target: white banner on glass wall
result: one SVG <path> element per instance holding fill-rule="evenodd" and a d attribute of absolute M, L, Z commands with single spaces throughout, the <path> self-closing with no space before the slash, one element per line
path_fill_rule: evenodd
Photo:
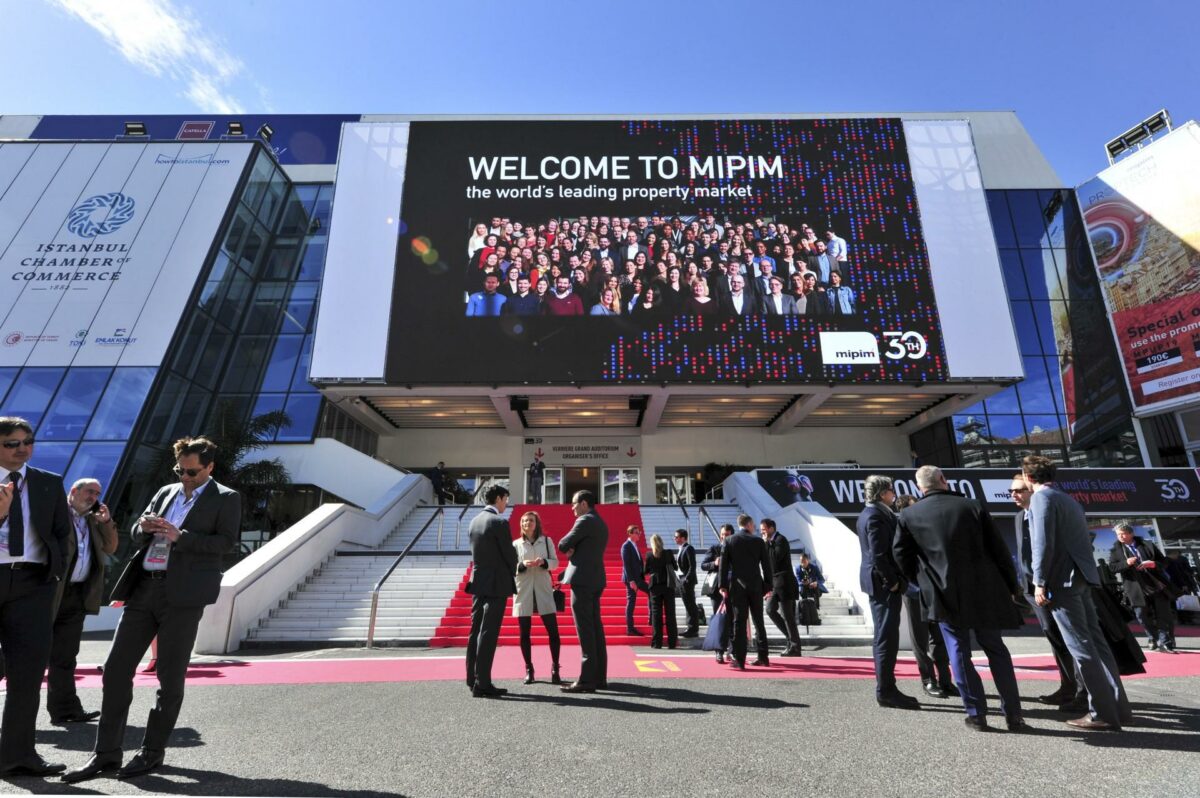
<path fill-rule="evenodd" d="M 0 285 L 0 366 L 158 366 L 162 361 L 254 145 L 245 142 L 192 144 L 115 142 L 109 143 L 0 143 Z"/>

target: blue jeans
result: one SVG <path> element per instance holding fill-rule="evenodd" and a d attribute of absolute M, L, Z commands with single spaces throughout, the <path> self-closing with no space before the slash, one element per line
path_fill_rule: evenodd
<path fill-rule="evenodd" d="M 985 691 L 980 677 L 972 662 L 971 635 L 973 630 L 980 647 L 986 655 L 993 678 L 1000 696 L 1002 712 L 1006 718 L 1017 718 L 1021 716 L 1020 698 L 1011 656 L 1002 639 L 1000 631 L 995 629 L 971 629 L 942 622 L 938 624 L 942 631 L 956 687 L 959 691 L 968 717 L 987 717 L 987 705 Z"/>
<path fill-rule="evenodd" d="M 1051 610 L 1067 647 L 1075 661 L 1081 679 L 1088 692 L 1091 714 L 1093 718 L 1118 726 L 1132 718 L 1132 711 L 1125 693 L 1113 654 L 1100 628 L 1096 613 L 1087 585 L 1082 587 L 1064 588 L 1052 594 Z"/>

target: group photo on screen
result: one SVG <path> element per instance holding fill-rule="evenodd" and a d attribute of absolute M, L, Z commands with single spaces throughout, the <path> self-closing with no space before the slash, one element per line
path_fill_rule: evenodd
<path fill-rule="evenodd" d="M 846 239 L 830 227 L 768 217 L 717 219 L 712 213 L 680 216 L 587 216 L 541 219 L 492 216 L 469 224 L 463 292 L 466 317 L 528 316 L 624 316 L 647 321 L 676 316 L 855 316 L 864 300 L 851 277 L 851 255 Z"/>

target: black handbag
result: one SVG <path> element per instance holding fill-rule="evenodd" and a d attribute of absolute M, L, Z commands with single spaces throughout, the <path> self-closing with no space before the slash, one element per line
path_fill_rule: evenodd
<path fill-rule="evenodd" d="M 470 573 L 466 582 L 463 588 L 463 592 L 469 595 L 473 595 L 474 593 L 473 581 L 475 572 L 474 563 L 472 562 L 469 567 L 470 569 Z"/>
<path fill-rule="evenodd" d="M 554 585 L 552 576 L 552 594 L 556 612 L 565 612 L 566 600 L 565 592 L 559 586 Z M 550 557 L 550 545 L 548 537 L 543 536 L 543 539 L 546 540 L 547 553 L 546 562 L 549 563 Z"/>

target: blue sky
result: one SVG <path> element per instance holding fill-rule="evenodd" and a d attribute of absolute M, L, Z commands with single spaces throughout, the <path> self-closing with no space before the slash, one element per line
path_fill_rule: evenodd
<path fill-rule="evenodd" d="M 478 113 L 555 114 L 762 113 L 927 110 L 1015 110 L 1066 185 L 1079 184 L 1105 166 L 1103 143 L 1164 106 L 1178 123 L 1200 115 L 1200 48 L 1196 44 L 1200 4 L 1181 2 L 966 2 L 879 1 L 803 4 L 792 2 L 512 2 L 308 0 L 0 0 L 0 113 L 60 114 L 221 112 Z"/>

